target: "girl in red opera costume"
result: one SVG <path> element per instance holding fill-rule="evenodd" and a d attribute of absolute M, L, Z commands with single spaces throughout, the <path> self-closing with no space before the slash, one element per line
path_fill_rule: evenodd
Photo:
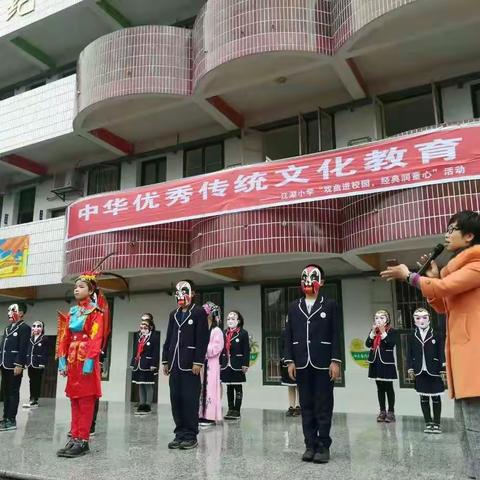
<path fill-rule="evenodd" d="M 97 278 L 98 274 L 94 271 L 80 275 L 75 281 L 74 294 L 77 304 L 71 308 L 68 314 L 59 313 L 57 344 L 57 357 L 59 361 L 59 370 L 60 374 L 67 377 L 66 394 L 71 400 L 71 438 L 64 447 L 57 452 L 57 456 L 72 458 L 84 455 L 89 452 L 89 435 L 94 413 L 95 403 L 101 396 L 101 369 L 99 357 L 110 330 L 109 310 L 107 301 L 97 285 Z"/>

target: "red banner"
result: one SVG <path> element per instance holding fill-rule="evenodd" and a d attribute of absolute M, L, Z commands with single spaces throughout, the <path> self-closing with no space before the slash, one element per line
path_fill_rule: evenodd
<path fill-rule="evenodd" d="M 361 146 L 292 158 L 287 160 L 256 164 L 170 182 L 92 196 L 77 201 L 68 208 L 67 240 L 87 235 L 230 213 L 339 197 L 476 178 L 480 178 L 480 125 L 474 124 L 423 132 L 418 134 L 371 143 Z"/>

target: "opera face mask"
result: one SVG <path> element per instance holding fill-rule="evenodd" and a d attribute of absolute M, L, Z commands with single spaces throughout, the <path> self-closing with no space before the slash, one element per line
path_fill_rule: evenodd
<path fill-rule="evenodd" d="M 8 308 L 8 318 L 11 323 L 14 323 L 19 321 L 20 317 L 18 304 L 11 304 Z"/>
<path fill-rule="evenodd" d="M 385 326 L 390 322 L 390 318 L 389 317 L 388 312 L 384 311 L 385 310 L 381 310 L 375 313 L 374 322 L 376 327 Z"/>
<path fill-rule="evenodd" d="M 233 329 L 237 328 L 239 323 L 238 315 L 234 312 L 230 312 L 227 317 L 227 324 L 228 328 Z"/>
<path fill-rule="evenodd" d="M 301 286 L 302 290 L 305 295 L 317 295 L 320 289 L 322 280 L 320 271 L 317 267 L 311 266 L 307 266 L 303 271 L 301 277 Z"/>
<path fill-rule="evenodd" d="M 41 335 L 43 330 L 43 324 L 39 322 L 34 322 L 32 325 L 32 335 L 36 337 L 37 336 Z"/>
<path fill-rule="evenodd" d="M 417 327 L 421 329 L 427 329 L 430 325 L 430 315 L 428 311 L 422 308 L 423 309 L 416 309 L 413 315 L 414 322 L 416 326 Z"/>
<path fill-rule="evenodd" d="M 186 307 L 190 305 L 193 297 L 192 292 L 192 288 L 189 282 L 185 281 L 180 281 L 182 282 L 177 283 L 175 296 L 179 307 Z"/>

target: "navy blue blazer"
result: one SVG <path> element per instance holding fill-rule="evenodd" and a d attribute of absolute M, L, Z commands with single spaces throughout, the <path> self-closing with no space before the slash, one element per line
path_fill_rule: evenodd
<path fill-rule="evenodd" d="M 42 335 L 36 340 L 31 336 L 28 343 L 26 361 L 25 367 L 31 367 L 37 369 L 43 369 L 46 367 L 48 360 L 48 338 Z"/>
<path fill-rule="evenodd" d="M 229 356 L 225 347 L 222 353 L 220 360 L 222 370 L 225 370 L 229 366 L 234 370 L 242 371 L 242 367 L 249 367 L 250 363 L 250 344 L 248 332 L 242 328 L 239 333 L 235 336 L 232 339 Z"/>
<path fill-rule="evenodd" d="M 133 355 L 130 364 L 134 371 L 138 370 L 145 371 L 150 371 L 152 366 L 158 369 L 160 357 L 160 332 L 156 331 L 151 331 L 138 361 L 136 359 L 136 354 L 140 335 L 137 331 L 134 338 L 134 344 Z"/>
<path fill-rule="evenodd" d="M 304 298 L 296 300 L 290 304 L 285 329 L 285 363 L 294 362 L 297 369 L 303 369 L 310 365 L 318 369 L 328 369 L 332 361 L 341 362 L 340 331 L 340 326 L 337 315 L 337 301 L 319 295 L 310 312 L 308 312 Z"/>
<path fill-rule="evenodd" d="M 416 376 L 422 374 L 423 357 L 425 357 L 425 361 L 427 373 L 432 376 L 441 376 L 441 372 L 445 371 L 445 363 L 444 342 L 442 337 L 434 332 L 430 327 L 423 342 L 419 329 L 417 327 L 414 332 L 408 337 L 408 369 L 413 369 Z"/>
<path fill-rule="evenodd" d="M 0 342 L 0 366 L 8 370 L 13 370 L 17 366 L 25 367 L 27 357 L 27 350 L 31 334 L 31 328 L 23 321 L 12 324 L 6 327 L 2 338 Z"/>
<path fill-rule="evenodd" d="M 397 341 L 397 332 L 392 328 L 387 332 L 387 336 L 381 340 L 379 348 L 375 350 L 372 350 L 374 340 L 368 336 L 365 343 L 366 347 L 370 349 L 368 361 L 370 363 L 374 363 L 378 359 L 381 363 L 386 364 L 391 364 L 396 365 L 395 360 L 394 353 L 394 349 L 396 345 Z"/>
<path fill-rule="evenodd" d="M 205 311 L 202 307 L 193 304 L 188 308 L 186 316 L 182 319 L 181 307 L 170 313 L 168 328 L 162 354 L 162 364 L 168 364 L 171 371 L 175 361 L 177 367 L 183 371 L 190 371 L 194 364 L 203 366 L 210 337 L 207 315 Z"/>

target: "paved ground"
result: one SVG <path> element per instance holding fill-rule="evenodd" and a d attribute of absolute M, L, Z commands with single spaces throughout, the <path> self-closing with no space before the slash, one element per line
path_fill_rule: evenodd
<path fill-rule="evenodd" d="M 39 409 L 30 412 L 24 411 L 19 414 L 17 432 L 0 432 L 0 479 L 7 472 L 34 475 L 41 478 L 69 480 L 157 479 L 259 480 L 268 479 L 283 480 L 323 478 L 327 480 L 454 479 L 462 479 L 460 451 L 452 420 L 444 421 L 444 434 L 440 436 L 423 434 L 423 423 L 419 417 L 402 417 L 393 425 L 376 424 L 374 416 L 338 414 L 334 417 L 332 459 L 328 465 L 305 464 L 299 460 L 303 450 L 303 443 L 300 418 L 286 418 L 281 411 L 244 410 L 241 422 L 216 427 L 202 432 L 199 437 L 199 448 L 192 451 L 168 451 L 167 444 L 172 438 L 173 424 L 168 406 L 160 406 L 158 413 L 145 417 L 134 417 L 130 407 L 122 403 L 102 402 L 98 419 L 97 436 L 91 443 L 92 454 L 80 459 L 64 459 L 55 457 L 55 451 L 64 444 L 69 425 L 69 407 L 67 401 L 45 401 Z"/>

